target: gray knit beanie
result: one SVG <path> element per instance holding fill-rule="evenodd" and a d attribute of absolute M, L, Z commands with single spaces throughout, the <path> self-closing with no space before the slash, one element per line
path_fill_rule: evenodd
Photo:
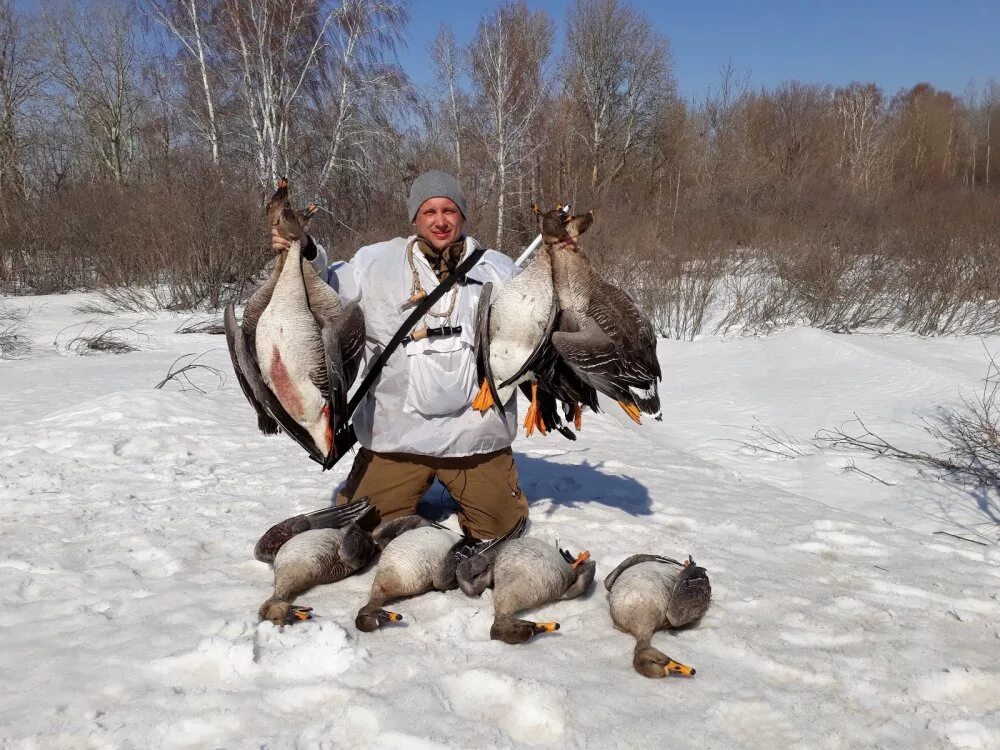
<path fill-rule="evenodd" d="M 407 202 L 407 206 L 410 222 L 413 222 L 420 207 L 426 200 L 437 197 L 445 197 L 451 199 L 459 208 L 464 218 L 466 214 L 466 200 L 460 183 L 453 175 L 438 170 L 430 170 L 420 175 L 412 184 Z"/>

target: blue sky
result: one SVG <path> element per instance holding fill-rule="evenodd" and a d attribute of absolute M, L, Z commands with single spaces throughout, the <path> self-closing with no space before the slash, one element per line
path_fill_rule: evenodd
<path fill-rule="evenodd" d="M 789 79 L 838 85 L 853 81 L 874 82 L 891 94 L 922 81 L 961 94 L 971 79 L 980 84 L 992 76 L 1000 81 L 1000 0 L 966 0 L 931 2 L 924 0 L 829 0 L 825 2 L 737 2 L 733 0 L 671 1 L 656 2 L 641 0 L 631 3 L 645 12 L 655 27 L 671 40 L 680 93 L 686 97 L 703 97 L 708 87 L 717 84 L 720 68 L 731 58 L 736 72 L 749 73 L 752 87 L 772 86 Z M 415 82 L 423 86 L 432 83 L 424 52 L 442 22 L 449 22 L 461 43 L 471 40 L 480 17 L 499 6 L 496 2 L 437 0 L 411 0 L 408 47 L 400 52 L 400 60 Z M 556 20 L 556 42 L 561 48 L 562 27 L 570 0 L 529 0 L 530 7 L 546 10 Z"/>

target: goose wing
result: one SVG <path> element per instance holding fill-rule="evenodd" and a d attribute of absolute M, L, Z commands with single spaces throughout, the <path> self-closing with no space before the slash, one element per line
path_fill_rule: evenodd
<path fill-rule="evenodd" d="M 325 458 L 307 431 L 290 416 L 278 400 L 263 381 L 257 362 L 240 327 L 236 323 L 233 309 L 230 305 L 225 312 L 227 340 L 236 371 L 241 384 L 248 399 L 257 411 L 260 423 L 264 416 L 270 417 L 269 427 L 273 422 L 304 448 L 313 459 L 322 464 Z"/>
<path fill-rule="evenodd" d="M 257 399 L 240 364 L 239 357 L 237 353 L 237 336 L 241 341 L 241 346 L 245 340 L 244 332 L 236 321 L 234 306 L 231 304 L 226 307 L 224 314 L 224 322 L 227 344 L 236 377 L 243 393 L 257 415 L 258 421 L 258 427 L 263 434 L 268 435 L 278 434 L 280 430 L 278 424 Z M 255 360 L 252 365 L 256 367 Z"/>
<path fill-rule="evenodd" d="M 492 282 L 485 282 L 481 291 L 478 303 L 476 317 L 475 348 L 478 383 L 486 382 L 493 401 L 493 406 L 503 417 L 503 405 L 499 398 L 498 391 L 490 365 L 490 309 L 494 288 Z"/>
<path fill-rule="evenodd" d="M 679 567 L 683 567 L 683 563 L 668 557 L 648 554 L 637 554 L 631 556 L 620 563 L 605 579 L 604 584 L 606 589 L 610 591 L 618 577 L 627 569 L 635 565 L 646 562 L 657 562 L 675 565 Z"/>
<path fill-rule="evenodd" d="M 509 385 L 520 379 L 529 371 L 534 371 L 542 365 L 546 360 L 551 358 L 549 354 L 552 350 L 551 337 L 558 323 L 560 311 L 554 299 L 544 333 L 527 359 L 513 375 L 499 385 L 500 389 Z"/>
<path fill-rule="evenodd" d="M 589 313 L 600 328 L 606 333 L 636 376 L 645 380 L 660 379 L 661 372 L 656 355 L 656 334 L 652 323 L 639 309 L 632 297 L 617 287 L 601 282 L 596 293 L 591 298 Z"/>

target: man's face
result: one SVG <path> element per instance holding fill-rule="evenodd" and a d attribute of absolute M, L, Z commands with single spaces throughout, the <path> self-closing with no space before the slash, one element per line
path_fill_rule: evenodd
<path fill-rule="evenodd" d="M 458 239 L 462 235 L 463 217 L 461 211 L 451 199 L 443 197 L 437 197 L 426 200 L 418 209 L 414 223 L 416 234 L 424 238 L 436 250 L 441 250 Z"/>

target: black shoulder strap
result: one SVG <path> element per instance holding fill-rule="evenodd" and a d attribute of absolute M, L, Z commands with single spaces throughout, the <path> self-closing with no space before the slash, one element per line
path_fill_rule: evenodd
<path fill-rule="evenodd" d="M 348 421 L 376 381 L 389 358 L 413 328 L 439 299 L 450 290 L 453 285 L 462 281 L 483 256 L 486 250 L 477 246 L 457 267 L 454 273 L 450 274 L 433 289 L 416 306 L 390 340 L 372 365 L 347 405 L 347 413 L 343 418 L 343 423 L 348 425 L 335 436 L 335 449 L 324 464 L 324 470 L 332 467 L 357 441 L 353 426 Z"/>

